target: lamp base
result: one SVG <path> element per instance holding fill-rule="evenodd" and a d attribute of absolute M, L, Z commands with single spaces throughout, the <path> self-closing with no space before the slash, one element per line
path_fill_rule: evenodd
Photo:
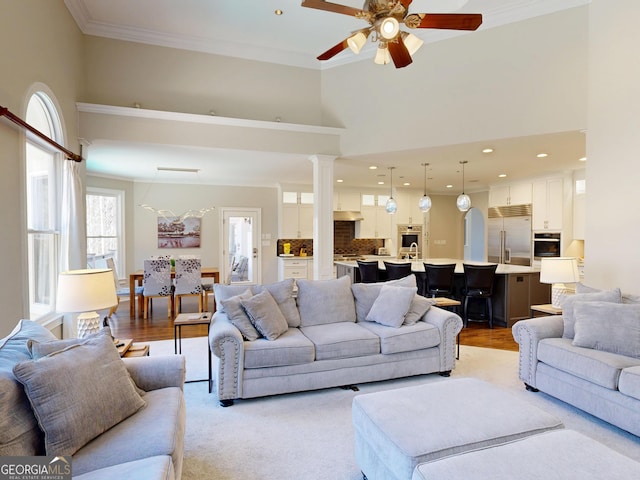
<path fill-rule="evenodd" d="M 555 283 L 552 284 L 551 293 L 552 306 L 555 308 L 561 309 L 561 302 L 564 295 L 566 295 L 569 290 L 564 283 Z"/>
<path fill-rule="evenodd" d="M 80 314 L 77 318 L 77 338 L 84 338 L 92 334 L 100 331 L 101 327 L 101 322 L 100 317 L 98 313 L 94 311 L 95 312 L 87 312 Z"/>

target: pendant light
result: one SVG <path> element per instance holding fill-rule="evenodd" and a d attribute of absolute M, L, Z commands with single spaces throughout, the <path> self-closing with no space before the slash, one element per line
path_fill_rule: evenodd
<path fill-rule="evenodd" d="M 421 212 L 425 213 L 429 211 L 432 205 L 431 198 L 427 194 L 426 186 L 427 180 L 427 166 L 429 166 L 429 163 L 423 163 L 421 164 L 424 168 L 424 192 L 423 196 L 419 200 L 418 205 Z"/>
<path fill-rule="evenodd" d="M 394 168 L 396 167 L 388 167 L 390 171 L 390 196 L 385 205 L 385 209 L 388 214 L 395 214 L 397 211 L 397 203 L 393 196 L 392 188 L 393 184 L 393 178 L 392 173 Z"/>
<path fill-rule="evenodd" d="M 464 167 L 467 161 L 462 161 L 458 162 L 462 165 L 462 194 L 457 197 L 457 207 L 459 211 L 464 212 L 468 211 L 471 207 L 471 200 L 469 196 L 464 193 Z"/>

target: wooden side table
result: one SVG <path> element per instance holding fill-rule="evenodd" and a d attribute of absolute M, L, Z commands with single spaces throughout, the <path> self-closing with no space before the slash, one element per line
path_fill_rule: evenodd
<path fill-rule="evenodd" d="M 182 337 L 182 326 L 203 325 L 207 325 L 207 341 L 208 363 L 208 379 L 192 380 L 186 381 L 185 383 L 199 382 L 208 381 L 209 389 L 210 394 L 212 391 L 212 365 L 210 345 L 208 339 L 212 314 L 211 312 L 204 312 L 200 313 L 180 313 L 174 320 L 174 348 L 175 354 L 182 353 L 181 343 Z"/>
<path fill-rule="evenodd" d="M 554 307 L 552 304 L 542 304 L 538 305 L 531 305 L 530 308 L 532 317 L 536 317 L 536 312 L 541 313 L 545 315 L 562 315 L 562 309 Z"/>

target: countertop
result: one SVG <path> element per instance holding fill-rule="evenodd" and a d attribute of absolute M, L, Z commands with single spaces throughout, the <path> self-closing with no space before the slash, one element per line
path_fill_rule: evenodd
<path fill-rule="evenodd" d="M 464 274 L 463 263 L 475 265 L 483 265 L 492 264 L 489 262 L 484 262 L 464 261 L 459 259 L 441 258 L 430 258 L 426 259 L 415 260 L 411 261 L 413 272 L 425 272 L 423 263 L 443 264 L 456 263 L 455 273 Z M 514 265 L 508 264 L 498 264 L 495 274 L 515 274 L 534 273 L 540 271 L 540 267 Z M 395 263 L 406 263 L 406 260 L 394 259 L 379 260 L 379 268 L 385 270 L 384 261 Z M 336 261 L 335 264 L 343 265 L 353 267 L 357 267 L 357 261 Z"/>
<path fill-rule="evenodd" d="M 306 256 L 301 256 L 297 255 L 289 256 L 278 255 L 278 258 L 288 260 L 308 260 L 313 259 L 313 256 L 310 255 Z"/>

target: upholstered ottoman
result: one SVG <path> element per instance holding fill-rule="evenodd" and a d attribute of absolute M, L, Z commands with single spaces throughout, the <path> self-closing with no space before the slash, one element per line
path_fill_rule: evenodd
<path fill-rule="evenodd" d="M 571 430 L 558 430 L 529 437 L 506 444 L 453 456 L 418 465 L 411 480 L 472 480 L 476 479 L 509 480 L 515 479 L 522 480 L 627 480 L 638 477 L 640 473 L 640 463 L 622 455 L 583 435 Z"/>
<path fill-rule="evenodd" d="M 364 476 L 370 480 L 409 480 L 418 464 L 473 450 L 506 443 L 535 434 L 563 427 L 560 420 L 492 385 L 476 379 L 464 378 L 436 382 L 418 386 L 360 395 L 354 398 L 352 412 L 355 435 L 355 456 Z"/>

